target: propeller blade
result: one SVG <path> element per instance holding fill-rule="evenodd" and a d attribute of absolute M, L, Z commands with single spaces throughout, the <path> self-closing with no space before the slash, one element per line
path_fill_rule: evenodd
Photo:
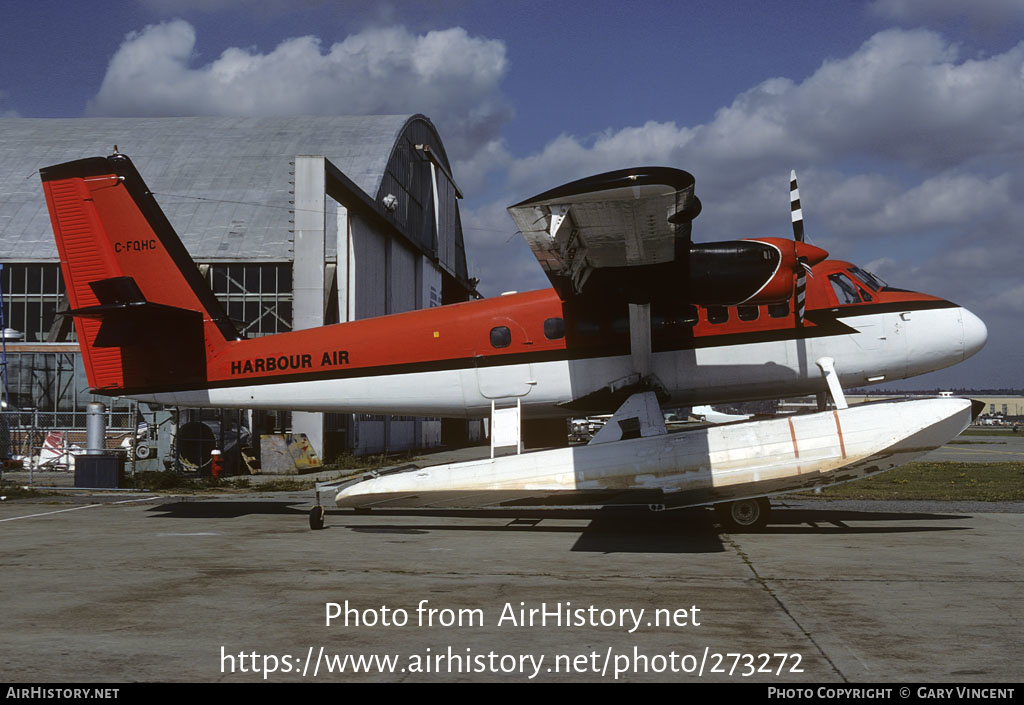
<path fill-rule="evenodd" d="M 795 301 L 795 317 L 797 326 L 802 326 L 805 318 L 806 302 L 806 277 L 811 271 L 810 265 L 807 258 L 798 256 L 798 263 L 800 267 L 797 273 L 794 295 Z M 791 216 L 794 236 L 798 253 L 801 244 L 805 242 L 804 226 L 799 192 L 795 170 L 791 170 L 790 183 Z"/>
<path fill-rule="evenodd" d="M 798 271 L 794 292 L 795 306 L 795 317 L 797 326 L 802 326 L 804 321 L 805 313 L 806 287 L 807 265 L 801 258 L 800 264 L 802 265 Z"/>
<path fill-rule="evenodd" d="M 791 170 L 790 184 L 791 215 L 794 234 L 794 239 L 798 242 L 804 242 L 805 238 L 802 212 L 795 170 Z"/>

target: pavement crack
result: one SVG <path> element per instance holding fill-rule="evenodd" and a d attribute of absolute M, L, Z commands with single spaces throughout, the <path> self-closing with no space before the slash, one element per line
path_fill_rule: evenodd
<path fill-rule="evenodd" d="M 767 579 L 761 576 L 750 558 L 736 542 L 732 536 L 721 534 L 722 541 L 730 545 L 754 576 L 755 581 L 776 603 L 783 612 L 793 623 L 796 627 L 815 648 L 821 656 L 845 684 L 850 681 L 810 632 L 806 629 L 775 592 L 772 588 Z"/>

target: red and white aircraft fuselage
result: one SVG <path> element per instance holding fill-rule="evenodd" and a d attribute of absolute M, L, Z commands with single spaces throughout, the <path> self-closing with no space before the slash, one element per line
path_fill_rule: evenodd
<path fill-rule="evenodd" d="M 843 387 L 902 379 L 959 363 L 982 347 L 988 331 L 968 310 L 934 296 L 893 289 L 849 263 L 825 259 L 828 253 L 807 244 L 773 237 L 692 246 L 678 224 L 700 212 L 692 193 L 692 176 L 678 170 L 648 169 L 647 183 L 631 173 L 615 172 L 561 187 L 511 209 L 557 287 L 251 339 L 240 339 L 131 162 L 119 154 L 45 168 L 42 178 L 90 386 L 97 392 L 186 407 L 229 407 L 461 417 L 485 416 L 494 400 L 520 400 L 525 416 L 548 417 L 613 410 L 639 386 L 631 341 L 649 337 L 644 384 L 656 390 L 662 406 L 680 406 L 823 392 L 826 384 L 816 360 L 832 358 Z M 585 262 L 607 261 L 611 274 L 582 275 L 580 262 L 562 262 L 566 222 L 591 234 Z M 648 209 L 652 226 L 622 249 L 620 230 L 639 218 L 634 202 Z M 799 264 L 810 270 L 804 312 L 793 297 L 794 276 L 805 278 Z M 673 257 L 688 259 L 685 289 L 673 294 L 678 270 L 664 269 Z M 643 335 L 637 336 L 635 295 L 647 295 Z M 617 267 L 638 252 L 648 258 L 637 267 Z M 528 232 L 537 213 L 545 214 L 544 229 Z M 574 230 L 570 251 L 585 251 Z M 710 305 L 735 294 L 738 305 Z M 628 282 L 628 293 L 614 290 L 619 281 Z M 659 281 L 646 293 L 647 279 Z"/>
<path fill-rule="evenodd" d="M 233 407 L 456 417 L 489 415 L 492 400 L 521 399 L 524 415 L 538 417 L 566 416 L 578 408 L 572 404 L 630 376 L 633 364 L 628 349 L 628 325 L 620 319 L 593 323 L 588 335 L 568 332 L 568 337 L 547 338 L 544 321 L 564 318 L 560 298 L 549 289 L 364 320 L 228 344 L 210 363 L 209 388 L 128 395 L 147 401 L 184 406 Z M 828 261 L 818 265 L 808 286 L 808 320 L 802 328 L 794 327 L 792 314 L 772 319 L 767 305 L 746 308 L 740 321 L 738 307 L 697 308 L 697 321 L 653 322 L 653 372 L 670 396 L 663 406 L 682 406 L 824 392 L 825 384 L 815 359 L 832 357 L 844 388 L 907 378 L 957 364 L 981 349 L 988 335 L 984 323 L 968 310 L 938 298 L 906 291 L 874 291 L 857 279 L 859 293 L 871 296 L 873 301 L 840 305 L 828 283 L 828 274 L 851 270 L 846 262 Z M 507 327 L 511 341 L 500 350 L 491 344 L 491 330 Z M 618 346 L 621 354 L 602 354 Z"/>

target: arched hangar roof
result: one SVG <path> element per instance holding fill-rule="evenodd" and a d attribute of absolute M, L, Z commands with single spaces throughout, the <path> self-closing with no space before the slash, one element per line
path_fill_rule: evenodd
<path fill-rule="evenodd" d="M 131 157 L 194 259 L 205 261 L 287 261 L 292 259 L 292 163 L 296 155 L 323 155 L 376 203 L 403 178 L 422 182 L 422 168 L 407 166 L 412 159 L 430 172 L 426 156 L 409 153 L 418 144 L 429 144 L 434 157 L 451 173 L 444 149 L 433 123 L 423 115 L 370 116 L 97 118 L 77 119 L 0 118 L 0 238 L 8 261 L 57 261 L 57 255 L 37 170 L 43 167 L 82 158 L 110 154 L 114 147 Z M 423 242 L 424 207 L 432 213 L 432 204 L 385 215 L 413 240 Z M 462 262 L 453 269 L 465 271 L 461 229 L 456 213 L 454 234 Z M 402 186 L 419 201 L 424 201 L 422 184 Z"/>

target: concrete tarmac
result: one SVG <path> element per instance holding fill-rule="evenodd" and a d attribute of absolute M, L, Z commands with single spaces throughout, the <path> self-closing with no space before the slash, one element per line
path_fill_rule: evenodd
<path fill-rule="evenodd" d="M 309 494 L 254 494 L 186 497 L 117 494 L 0 501 L 3 628 L 0 632 L 0 679 L 10 682 L 163 681 L 201 682 L 518 681 L 996 682 L 1021 681 L 1024 650 L 1019 635 L 1024 599 L 1020 536 L 1024 530 L 1021 504 L 874 503 L 812 500 L 776 504 L 771 525 L 759 534 L 721 534 L 706 510 L 654 514 L 619 511 L 406 514 L 328 510 L 326 530 L 308 530 Z M 324 622 L 333 602 L 341 613 L 329 626 Z M 377 658 L 361 665 L 348 658 Z"/>
<path fill-rule="evenodd" d="M 963 434 L 940 448 L 933 451 L 920 460 L 929 462 L 951 462 L 980 463 L 1009 462 L 1024 463 L 1024 431 L 1017 433 L 1006 431 L 991 435 L 983 435 Z"/>

